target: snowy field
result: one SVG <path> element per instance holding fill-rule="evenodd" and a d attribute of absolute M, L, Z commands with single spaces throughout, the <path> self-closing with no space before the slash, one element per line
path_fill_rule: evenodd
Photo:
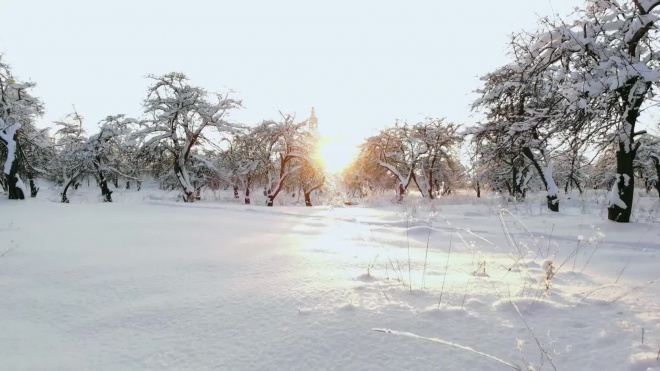
<path fill-rule="evenodd" d="M 209 369 L 284 370 L 338 369 L 363 370 L 402 369 L 429 370 L 660 370 L 660 285 L 648 282 L 660 277 L 660 223 L 657 197 L 639 200 L 635 223 L 624 225 L 605 221 L 604 196 L 591 195 L 562 203 L 561 214 L 548 214 L 539 198 L 525 204 L 507 205 L 495 197 L 451 196 L 430 204 L 411 198 L 407 205 L 320 207 L 242 205 L 226 197 L 219 201 L 184 204 L 157 192 L 116 191 L 116 203 L 104 204 L 72 191 L 71 204 L 59 204 L 46 189 L 41 198 L 18 202 L 0 201 L 0 365 L 3 370 L 116 370 Z"/>

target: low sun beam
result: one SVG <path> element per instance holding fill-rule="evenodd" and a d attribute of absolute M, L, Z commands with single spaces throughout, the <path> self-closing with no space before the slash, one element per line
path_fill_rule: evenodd
<path fill-rule="evenodd" d="M 320 146 L 319 152 L 321 160 L 322 161 L 327 172 L 333 174 L 339 173 L 349 166 L 356 154 L 356 149 L 344 142 L 343 138 L 326 138 Z"/>

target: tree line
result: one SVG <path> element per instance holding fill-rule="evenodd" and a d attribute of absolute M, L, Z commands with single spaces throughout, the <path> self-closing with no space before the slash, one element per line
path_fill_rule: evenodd
<path fill-rule="evenodd" d="M 52 181 L 61 186 L 61 202 L 68 203 L 68 190 L 78 186 L 83 178 L 95 178 L 104 202 L 112 202 L 111 182 L 117 188 L 121 186 L 140 189 L 143 179 L 155 179 L 163 189 L 180 189 L 182 200 L 189 203 L 199 200 L 203 188 L 233 187 L 235 198 L 243 191 L 245 204 L 251 204 L 250 191 L 262 187 L 270 207 L 282 190 L 299 189 L 304 193 L 306 204 L 311 207 L 311 192 L 321 187 L 325 180 L 323 166 L 317 155 L 318 135 L 309 129 L 305 121 L 295 122 L 293 116 L 283 114 L 280 121 L 266 120 L 255 126 L 249 127 L 228 121 L 230 112 L 241 107 L 241 102 L 226 93 L 210 94 L 202 88 L 191 85 L 184 73 L 172 73 L 160 76 L 147 76 L 151 83 L 143 103 L 144 113 L 141 119 L 131 118 L 121 114 L 108 116 L 99 122 L 96 133 L 87 134 L 80 114 L 75 111 L 56 123 L 52 137 L 47 129 L 36 129 L 35 121 L 44 111 L 42 102 L 28 93 L 35 84 L 17 83 L 8 64 L 0 61 L 0 86 L 2 97 L 0 124 L 0 158 L 5 164 L 4 176 L 0 184 L 11 199 L 24 199 L 29 192 L 23 178 L 28 181 L 31 196 L 35 197 L 39 190 L 35 181 L 37 177 Z"/>
<path fill-rule="evenodd" d="M 484 75 L 472 109 L 482 114 L 483 120 L 462 126 L 431 117 L 413 125 L 400 120 L 364 141 L 353 164 L 343 174 L 343 185 L 351 194 L 360 196 L 370 191 L 394 190 L 399 203 L 411 186 L 430 200 L 459 188 L 473 187 L 479 197 L 483 188 L 507 194 L 514 199 L 523 199 L 529 190 L 545 190 L 548 210 L 559 211 L 560 189 L 610 188 L 608 219 L 620 222 L 630 221 L 635 184 L 660 191 L 660 138 L 638 129 L 641 114 L 656 105 L 655 92 L 660 81 L 657 28 L 660 0 L 589 0 L 569 18 L 541 17 L 538 28 L 513 34 L 507 46 L 508 63 Z M 34 178 L 50 179 L 62 186 L 62 202 L 68 202 L 67 191 L 85 177 L 94 177 L 105 201 L 113 201 L 108 181 L 139 187 L 142 178 L 156 179 L 162 188 L 180 189 L 185 202 L 197 201 L 203 188 L 232 187 L 236 198 L 243 191 L 246 204 L 250 202 L 250 190 L 262 189 L 270 207 L 282 190 L 300 189 L 304 194 L 307 205 L 311 205 L 310 193 L 322 187 L 326 176 L 317 154 L 318 138 L 305 121 L 296 122 L 291 115 L 282 114 L 280 121 L 268 120 L 250 127 L 230 122 L 229 113 L 241 107 L 241 101 L 226 93 L 212 94 L 191 84 L 181 72 L 151 77 L 142 117 L 109 116 L 99 123 L 97 133 L 86 134 L 82 116 L 75 111 L 57 123 L 54 135 L 34 124 L 44 111 L 43 103 L 28 93 L 35 84 L 18 82 L 7 64 L 0 59 L 0 160 L 5 159 L 4 176 L 0 183 L 11 199 L 22 199 L 29 193 L 35 197 L 38 191 Z"/>
<path fill-rule="evenodd" d="M 640 179 L 647 190 L 655 187 L 660 193 L 660 138 L 638 129 L 641 114 L 656 105 L 655 93 L 660 79 L 657 28 L 660 0 L 587 0 L 583 8 L 576 8 L 571 18 L 545 17 L 539 19 L 540 28 L 513 34 L 507 47 L 509 62 L 482 77 L 482 86 L 476 91 L 480 96 L 473 104 L 473 109 L 483 114 L 484 119 L 465 128 L 461 133 L 471 152 L 470 167 L 463 169 L 447 157 L 445 147 L 435 147 L 427 136 L 441 134 L 431 121 L 410 126 L 398 124 L 369 139 L 362 147 L 359 163 L 354 168 L 358 173 L 368 169 L 362 180 L 374 184 L 386 174 L 399 195 L 413 183 L 424 196 L 433 197 L 428 182 L 453 173 L 455 179 L 442 180 L 451 187 L 465 171 L 478 196 L 483 185 L 521 199 L 528 189 L 544 189 L 547 193 L 547 208 L 559 212 L 559 191 L 563 183 L 565 191 L 574 187 L 581 191 L 588 186 L 610 188 L 608 219 L 624 223 L 630 220 L 636 179 Z M 446 125 L 440 142 L 449 147 L 459 141 L 452 125 Z"/>

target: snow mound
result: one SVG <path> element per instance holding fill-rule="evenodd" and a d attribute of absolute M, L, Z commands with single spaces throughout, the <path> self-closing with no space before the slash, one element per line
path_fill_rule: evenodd
<path fill-rule="evenodd" d="M 540 299 L 532 297 L 524 297 L 522 298 L 514 298 L 495 301 L 492 305 L 495 310 L 505 312 L 517 312 L 512 304 L 513 303 L 516 305 L 522 314 L 533 314 L 540 311 L 563 309 L 567 308 L 569 306 L 545 299 Z"/>
<path fill-rule="evenodd" d="M 312 311 L 312 309 L 310 308 L 298 308 L 298 314 L 304 316 L 311 315 Z"/>
<path fill-rule="evenodd" d="M 338 307 L 338 310 L 346 312 L 350 312 L 355 311 L 358 309 L 359 309 L 359 305 L 355 304 L 355 303 L 350 302 L 348 303 L 347 303 Z"/>
<path fill-rule="evenodd" d="M 421 314 L 440 319 L 453 318 L 462 318 L 474 316 L 470 312 L 458 306 L 448 306 L 443 304 L 439 306 L 436 305 L 430 306 L 418 312 Z"/>
<path fill-rule="evenodd" d="M 630 362 L 629 371 L 660 371 L 660 361 L 657 360 L 657 353 L 646 352 L 642 353 L 635 354 L 630 357 Z"/>

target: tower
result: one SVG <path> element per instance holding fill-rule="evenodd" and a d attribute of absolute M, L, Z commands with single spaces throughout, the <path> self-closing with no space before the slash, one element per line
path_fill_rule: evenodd
<path fill-rule="evenodd" d="M 308 120 L 308 125 L 311 132 L 315 134 L 318 134 L 318 119 L 315 114 L 315 109 L 313 106 L 311 110 L 311 115 Z"/>

